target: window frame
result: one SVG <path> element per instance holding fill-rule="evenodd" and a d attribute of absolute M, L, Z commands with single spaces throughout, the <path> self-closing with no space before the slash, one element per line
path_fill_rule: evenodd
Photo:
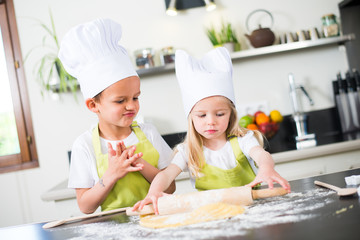
<path fill-rule="evenodd" d="M 38 167 L 39 165 L 34 135 L 28 95 L 25 75 L 24 73 L 22 57 L 18 33 L 13 0 L 0 0 L 0 17 L 1 33 L 3 37 L 3 42 L 11 92 L 18 136 L 20 148 L 20 153 L 4 156 L 0 156 L 0 173 L 11 172 L 26 169 Z"/>

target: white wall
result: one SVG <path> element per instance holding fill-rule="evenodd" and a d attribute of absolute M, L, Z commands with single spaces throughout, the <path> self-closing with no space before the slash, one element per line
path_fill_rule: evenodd
<path fill-rule="evenodd" d="M 328 13 L 334 13 L 339 16 L 337 4 L 341 0 L 305 0 L 301 1 L 267 0 L 217 0 L 219 8 L 215 12 L 207 13 L 204 8 L 191 9 L 176 17 L 166 17 L 164 0 L 135 0 L 131 1 L 119 0 L 74 0 L 14 0 L 22 51 L 24 56 L 31 49 L 41 43 L 44 32 L 29 18 L 37 18 L 49 24 L 48 7 L 52 10 L 59 39 L 73 26 L 100 17 L 109 17 L 123 25 L 123 38 L 121 42 L 131 53 L 138 48 L 151 47 L 157 50 L 169 45 L 187 50 L 190 54 L 200 57 L 212 47 L 204 32 L 204 28 L 223 19 L 232 23 L 237 30 L 244 49 L 249 48 L 248 43 L 243 34 L 247 32 L 245 22 L 247 15 L 254 9 L 263 8 L 272 12 L 275 20 L 273 29 L 277 36 L 287 31 L 294 31 L 316 27 L 321 28 L 321 16 Z M 44 202 L 39 198 L 41 194 L 67 178 L 69 168 L 67 154 L 75 138 L 97 120 L 85 107 L 79 94 L 80 103 L 75 102 L 71 94 L 65 94 L 60 101 L 55 101 L 48 95 L 42 98 L 39 87 L 33 76 L 33 66 L 41 56 L 40 52 L 35 52 L 25 64 L 29 95 L 40 167 L 38 168 L 0 175 L 0 189 L 2 190 L 0 203 L 0 226 L 4 226 L 57 219 L 54 203 Z M 331 83 L 338 71 L 346 71 L 347 65 L 344 52 L 334 46 L 302 51 L 248 59 L 234 62 L 234 85 L 236 89 L 237 104 L 262 100 L 268 100 L 271 108 L 276 108 L 286 115 L 291 112 L 288 95 L 287 74 L 293 72 L 297 81 L 304 84 L 314 99 L 316 105 L 311 108 L 304 103 L 306 111 L 327 108 L 333 106 Z M 142 78 L 141 113 L 147 121 L 153 122 L 162 134 L 186 130 L 186 123 L 182 108 L 180 94 L 174 72 Z"/>

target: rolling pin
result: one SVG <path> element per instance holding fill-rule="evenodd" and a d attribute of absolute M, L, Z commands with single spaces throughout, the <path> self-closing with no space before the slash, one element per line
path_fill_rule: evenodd
<path fill-rule="evenodd" d="M 287 190 L 283 188 L 279 188 L 254 190 L 250 187 L 244 186 L 239 187 L 235 187 L 223 189 L 216 189 L 204 191 L 187 193 L 183 194 L 178 194 L 163 196 L 158 199 L 158 205 L 159 215 L 164 215 L 180 213 L 189 212 L 202 206 L 209 204 L 216 203 L 220 202 L 229 204 L 246 206 L 252 204 L 254 199 L 258 199 L 271 197 L 284 195 L 287 194 Z M 127 215 L 131 216 L 138 215 L 145 215 L 154 213 L 154 211 L 151 204 L 147 208 L 140 211 L 132 211 L 132 208 L 128 208 L 126 211 Z"/>

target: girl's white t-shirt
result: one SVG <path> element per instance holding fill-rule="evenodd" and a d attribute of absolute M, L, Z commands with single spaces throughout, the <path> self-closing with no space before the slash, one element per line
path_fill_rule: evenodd
<path fill-rule="evenodd" d="M 99 181 L 99 177 L 97 173 L 96 160 L 94 148 L 92 142 L 92 132 L 95 126 L 85 132 L 76 139 L 72 147 L 71 158 L 70 171 L 68 185 L 69 188 L 91 188 Z M 159 153 L 158 169 L 162 169 L 166 167 L 170 164 L 173 152 L 171 149 L 161 136 L 153 125 L 148 123 L 139 124 L 139 126 L 148 139 Z M 122 140 L 126 146 L 136 145 L 139 141 L 134 132 L 132 132 L 127 138 Z M 107 154 L 107 142 L 111 143 L 114 150 L 116 147 L 116 143 L 120 141 L 110 141 L 100 137 L 101 148 L 102 154 Z"/>
<path fill-rule="evenodd" d="M 234 168 L 237 164 L 231 145 L 228 140 L 221 149 L 215 151 L 205 147 L 203 147 L 203 150 L 206 163 L 208 164 L 225 170 Z M 260 145 L 254 135 L 253 131 L 248 131 L 246 135 L 242 137 L 238 137 L 238 140 L 240 148 L 248 160 L 251 166 L 255 173 L 257 173 L 257 169 L 254 162 L 249 155 L 251 148 Z M 179 151 L 175 155 L 171 163 L 176 165 L 183 171 L 188 171 L 188 166 L 187 148 L 185 144 L 180 144 L 175 148 Z M 190 180 L 193 187 L 195 188 L 195 178 L 189 173 Z"/>

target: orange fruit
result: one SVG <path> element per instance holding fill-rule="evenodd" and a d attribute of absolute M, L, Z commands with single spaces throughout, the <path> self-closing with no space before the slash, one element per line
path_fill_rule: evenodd
<path fill-rule="evenodd" d="M 258 128 L 256 124 L 252 123 L 247 125 L 247 129 L 252 130 L 258 130 Z"/>
<path fill-rule="evenodd" d="M 283 117 L 279 111 L 277 110 L 272 110 L 270 113 L 270 117 L 271 121 L 278 123 L 282 122 L 283 121 Z"/>
<path fill-rule="evenodd" d="M 254 114 L 255 119 L 259 113 L 260 114 L 264 113 L 265 112 L 258 110 L 260 111 L 256 111 Z"/>
<path fill-rule="evenodd" d="M 262 123 L 267 123 L 271 120 L 270 119 L 265 113 L 260 113 L 255 117 L 255 121 L 257 125 L 264 124 Z"/>

